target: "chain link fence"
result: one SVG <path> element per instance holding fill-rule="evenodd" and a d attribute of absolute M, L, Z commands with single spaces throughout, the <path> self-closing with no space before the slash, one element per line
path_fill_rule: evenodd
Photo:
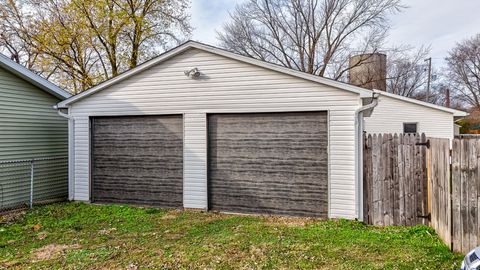
<path fill-rule="evenodd" d="M 65 156 L 57 156 L 53 157 L 41 157 L 32 159 L 18 160 L 0 161 L 0 212 L 8 211 L 23 208 L 32 207 L 33 205 L 66 200 L 68 197 L 68 158 Z"/>

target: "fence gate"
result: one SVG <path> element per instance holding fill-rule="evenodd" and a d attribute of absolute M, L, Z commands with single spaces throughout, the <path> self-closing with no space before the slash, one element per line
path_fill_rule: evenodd
<path fill-rule="evenodd" d="M 425 135 L 396 134 L 365 135 L 364 160 L 364 222 L 378 226 L 401 225 L 411 226 L 419 224 L 428 224 L 426 152 L 427 141 Z"/>
<path fill-rule="evenodd" d="M 452 246 L 454 251 L 465 253 L 480 245 L 480 222 L 479 218 L 480 182 L 480 139 L 470 138 L 472 139 L 454 139 L 452 145 L 452 206 L 452 224 L 451 228 L 452 232 Z"/>
<path fill-rule="evenodd" d="M 365 135 L 364 162 L 364 219 L 367 223 L 380 226 L 428 224 L 435 230 L 443 241 L 453 250 L 464 254 L 480 245 L 480 139 L 474 138 L 462 138 L 454 139 L 451 145 L 449 139 L 430 138 L 426 139 L 424 135 Z"/>
<path fill-rule="evenodd" d="M 431 147 L 428 152 L 429 198 L 430 203 L 429 208 L 432 214 L 431 225 L 446 244 L 454 250 L 465 254 L 476 247 L 480 245 L 480 222 L 479 218 L 480 184 L 480 140 L 473 138 L 459 138 L 452 141 L 452 149 L 450 153 L 450 143 L 448 139 L 431 139 Z"/>
<path fill-rule="evenodd" d="M 450 173 L 450 143 L 449 139 L 445 139 L 429 138 L 430 144 L 427 154 L 428 176 L 428 209 L 431 214 L 431 222 L 430 226 L 435 229 L 442 240 L 449 245 L 451 242 L 452 224 L 451 213 L 451 196 Z"/>

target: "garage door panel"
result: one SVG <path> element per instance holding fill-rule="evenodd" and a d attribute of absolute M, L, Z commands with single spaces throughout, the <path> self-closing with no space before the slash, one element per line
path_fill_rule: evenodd
<path fill-rule="evenodd" d="M 147 116 L 143 117 L 110 117 L 94 118 L 93 123 L 93 188 L 92 193 L 94 201 L 99 202 L 141 204 L 165 207 L 182 207 L 183 203 L 183 121 L 181 116 Z"/>
<path fill-rule="evenodd" d="M 135 158 L 142 160 L 146 158 L 150 157 L 155 160 L 159 158 L 168 159 L 173 158 L 177 158 L 180 153 L 181 155 L 182 150 L 178 148 L 183 146 L 178 144 L 165 141 L 145 141 L 140 143 L 132 141 L 125 141 L 120 143 L 113 140 L 106 140 L 103 142 L 97 141 L 96 149 L 95 149 L 97 157 L 103 156 L 107 159 L 112 153 L 122 155 L 126 152 L 134 151 L 136 154 Z M 150 147 L 157 145 L 163 145 L 168 144 L 165 146 L 161 148 L 163 149 L 158 149 L 158 147 Z"/>
<path fill-rule="evenodd" d="M 230 187 L 218 188 L 218 192 L 222 191 L 224 193 L 229 195 L 218 196 L 217 198 L 226 198 L 238 196 L 236 197 L 241 198 L 254 198 L 258 199 L 261 198 L 261 200 L 267 202 L 272 200 L 288 202 L 301 202 L 303 205 L 312 204 L 312 206 L 317 202 L 326 202 L 326 200 L 321 199 L 323 192 L 313 192 L 309 191 L 309 188 L 305 188 L 303 192 L 292 192 L 292 188 L 297 190 L 297 187 L 282 188 L 276 187 L 272 187 L 273 190 L 271 190 L 264 192 L 259 192 L 257 186 L 255 190 L 253 187 L 249 189 L 243 189 L 236 186 L 237 191 L 232 192 Z M 281 204 L 275 206 L 288 207 L 288 204 Z M 249 199 L 245 199 L 246 202 L 250 201 Z M 226 201 L 223 205 L 228 204 Z M 251 204 L 247 204 L 247 205 L 251 207 Z M 307 195 L 303 193 L 308 192 Z"/>
<path fill-rule="evenodd" d="M 252 178 L 242 180 L 237 178 L 233 181 L 229 182 L 225 181 L 225 183 L 216 183 L 214 187 L 218 190 L 223 187 L 225 188 L 232 187 L 232 189 L 238 189 L 247 190 L 249 187 L 257 189 L 257 192 L 262 193 L 261 187 L 265 187 L 264 191 L 265 190 L 272 190 L 276 192 L 284 188 L 288 191 L 288 187 L 293 187 L 296 189 L 289 191 L 293 193 L 297 190 L 306 190 L 310 189 L 312 185 L 312 181 L 319 180 L 315 178 L 305 178 L 300 181 L 293 179 L 287 183 L 284 180 L 285 177 L 281 178 L 282 177 L 268 177 L 269 180 L 265 179 L 261 179 L 258 181 L 253 181 Z M 232 178 L 232 175 L 227 174 L 221 175 L 219 173 L 219 177 L 224 178 Z M 319 187 L 326 187 L 329 186 L 325 183 L 319 183 L 314 186 Z M 320 188 L 318 192 L 323 193 L 324 191 Z M 313 193 L 317 190 L 309 190 Z M 237 191 L 231 190 L 232 193 Z"/>
<path fill-rule="evenodd" d="M 279 161 L 272 159 L 259 158 L 255 160 L 253 160 L 246 158 L 226 158 L 216 162 L 212 162 L 211 166 L 214 166 L 218 169 L 229 168 L 234 171 L 244 172 L 246 171 L 245 166 L 248 166 L 248 171 L 256 172 L 261 171 L 268 171 L 272 173 L 279 172 L 286 172 L 291 171 L 289 167 L 295 167 L 295 173 L 308 172 L 316 172 L 316 166 L 326 166 L 329 162 L 325 159 L 320 162 L 312 161 L 307 161 L 296 159 L 289 161 Z"/>
<path fill-rule="evenodd" d="M 126 174 L 122 176 L 102 175 L 98 175 L 98 177 L 106 181 L 97 181 L 96 187 L 101 188 L 99 187 L 106 186 L 125 186 L 138 187 L 139 189 L 143 186 L 148 187 L 174 187 L 172 186 L 179 187 L 183 186 L 177 180 L 176 176 L 168 177 L 169 176 L 164 177 L 165 181 L 160 185 L 155 183 L 159 178 L 153 177 L 142 176 L 143 181 L 132 181 L 132 178 L 137 176 L 135 175 L 130 175 Z M 167 192 L 171 193 L 176 191 L 172 190 Z"/>
<path fill-rule="evenodd" d="M 256 195 L 252 196 L 246 196 L 243 194 L 238 195 L 234 194 L 230 196 L 221 196 L 217 198 L 226 202 L 223 207 L 233 212 L 244 213 L 269 214 L 304 216 L 314 216 L 323 217 L 319 215 L 313 215 L 311 210 L 312 205 L 318 205 L 327 204 L 326 200 L 312 200 L 308 203 L 305 203 L 305 199 L 299 200 L 286 200 L 280 197 L 276 198 L 260 198 Z M 250 206 L 255 205 L 254 209 Z"/>
<path fill-rule="evenodd" d="M 328 213 L 328 153 L 327 116 L 326 112 L 309 112 L 303 113 L 241 114 L 226 114 L 210 115 L 208 120 L 209 136 L 209 184 L 210 206 L 212 210 L 254 213 L 262 213 L 326 217 Z"/>
<path fill-rule="evenodd" d="M 180 192 L 179 186 L 175 185 L 162 185 L 162 189 L 178 190 L 178 192 L 171 191 L 167 193 L 160 192 L 154 187 L 150 183 L 140 184 L 132 184 L 129 182 L 115 181 L 115 184 L 98 184 L 96 187 L 98 192 L 102 192 L 102 201 L 110 198 L 115 198 L 119 201 L 116 202 L 123 202 L 128 200 L 132 200 L 141 201 L 148 205 L 159 205 L 160 202 L 168 202 L 164 206 L 178 207 L 178 200 L 171 200 L 177 196 L 181 196 L 183 192 Z M 134 197 L 128 196 L 123 196 L 126 194 L 134 194 L 139 195 Z M 151 194 L 156 194 L 152 198 Z M 151 199 L 147 199 L 148 196 Z"/>
<path fill-rule="evenodd" d="M 107 172 L 111 173 L 117 171 L 121 171 L 122 173 L 130 171 L 133 173 L 140 175 L 153 175 L 164 174 L 169 173 L 177 175 L 183 168 L 180 160 L 171 159 L 167 158 L 163 159 L 157 159 L 148 161 L 147 162 L 148 158 L 143 159 L 134 161 L 129 161 L 128 158 L 109 159 L 109 161 L 101 161 L 100 162 L 101 158 L 97 157 L 98 163 L 96 163 L 97 173 L 103 173 Z M 160 168 L 158 164 L 164 164 Z M 112 155 L 115 155 L 115 152 L 112 152 Z"/>
<path fill-rule="evenodd" d="M 160 150 L 156 150 L 146 147 L 134 146 L 128 147 L 120 146 L 118 147 L 111 143 L 111 149 L 107 148 L 103 149 L 99 148 L 98 157 L 105 155 L 105 158 L 107 158 L 113 154 L 123 155 L 126 152 L 135 152 L 137 153 L 135 157 L 143 161 L 147 158 L 151 158 L 155 161 L 158 159 L 159 153 L 163 159 L 168 159 L 177 158 L 182 152 L 175 149 L 175 147 L 166 147 L 168 148 Z M 159 145 L 154 143 L 148 145 Z M 181 145 L 177 145 L 176 147 L 182 147 Z"/>
<path fill-rule="evenodd" d="M 247 157 L 254 155 L 258 158 L 268 158 L 274 160 L 280 160 L 291 161 L 295 159 L 298 161 L 307 161 L 309 160 L 317 162 L 322 159 L 326 160 L 326 157 L 321 156 L 319 157 L 315 156 L 317 153 L 319 148 L 327 148 L 327 143 L 319 143 L 314 141 L 319 137 L 313 137 L 309 139 L 296 139 L 285 140 L 259 139 L 255 142 L 249 142 L 236 145 L 231 145 L 231 142 L 237 138 L 230 137 L 230 139 L 222 142 L 218 142 L 212 145 L 216 150 L 211 149 L 219 156 L 219 160 L 238 159 L 249 159 Z M 210 134 L 210 136 L 216 137 L 218 135 Z M 291 153 L 296 153 L 292 157 Z"/>
<path fill-rule="evenodd" d="M 178 202 L 176 203 L 168 198 L 170 197 L 159 198 L 158 194 L 154 191 L 137 192 L 131 191 L 132 192 L 125 191 L 120 192 L 113 192 L 109 194 L 107 192 L 104 196 L 101 201 L 101 203 L 117 203 L 137 205 L 144 205 L 155 206 L 165 208 L 178 208 Z"/>

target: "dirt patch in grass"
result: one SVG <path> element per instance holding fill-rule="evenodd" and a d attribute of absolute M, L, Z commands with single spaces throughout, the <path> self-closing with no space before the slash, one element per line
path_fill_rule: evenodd
<path fill-rule="evenodd" d="M 37 239 L 42 240 L 46 239 L 48 235 L 46 232 L 42 232 L 37 235 Z"/>
<path fill-rule="evenodd" d="M 177 218 L 182 212 L 183 211 L 177 210 L 171 210 L 161 217 L 161 220 L 171 220 Z"/>
<path fill-rule="evenodd" d="M 17 210 L 19 211 L 14 211 L 2 213 L 0 215 L 0 225 L 7 225 L 12 224 L 19 220 L 19 219 L 25 215 L 26 211 L 22 210 Z"/>
<path fill-rule="evenodd" d="M 117 231 L 117 229 L 115 228 L 110 228 L 108 229 L 103 229 L 98 231 L 99 234 L 102 235 L 108 235 L 112 233 L 113 232 Z"/>
<path fill-rule="evenodd" d="M 34 258 L 33 261 L 36 262 L 55 259 L 57 258 L 63 253 L 68 250 L 80 249 L 81 247 L 80 245 L 76 244 L 71 245 L 49 244 L 33 251 Z"/>
<path fill-rule="evenodd" d="M 304 226 L 317 222 L 321 221 L 321 219 L 315 218 L 292 217 L 269 216 L 265 216 L 264 219 L 267 224 L 274 225 L 283 225 L 291 227 L 300 227 Z"/>
<path fill-rule="evenodd" d="M 209 212 L 208 215 L 207 220 L 214 220 L 227 218 L 232 217 L 258 218 L 266 224 L 271 225 L 282 225 L 292 227 L 296 227 L 305 226 L 317 222 L 321 221 L 325 221 L 325 219 L 305 217 L 274 216 L 270 215 L 258 214 L 229 213 L 217 212 Z"/>

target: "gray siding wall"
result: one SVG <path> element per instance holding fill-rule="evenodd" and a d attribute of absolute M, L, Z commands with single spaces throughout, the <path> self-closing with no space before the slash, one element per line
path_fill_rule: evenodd
<path fill-rule="evenodd" d="M 59 102 L 59 99 L 19 78 L 5 70 L 0 68 L 0 161 L 29 159 L 42 157 L 67 156 L 68 150 L 68 128 L 66 119 L 59 116 L 52 106 Z M 37 162 L 36 169 L 34 191 L 36 200 L 42 200 L 60 196 L 68 196 L 67 158 L 61 160 Z M 30 168 L 28 163 L 21 166 L 0 166 L 0 206 L 14 204 L 28 200 L 30 184 Z"/>
<path fill-rule="evenodd" d="M 90 149 L 89 116 L 181 114 L 184 114 L 184 208 L 207 208 L 207 137 L 206 114 L 213 113 L 328 111 L 329 173 L 329 217 L 358 218 L 355 198 L 355 110 L 361 106 L 360 95 L 284 74 L 197 49 L 191 49 L 143 72 L 109 87 L 94 95 L 72 104 L 69 112 L 75 120 L 75 172 L 74 199 L 86 201 L 90 200 Z M 203 75 L 201 79 L 195 80 L 186 77 L 183 72 L 197 66 Z"/>

